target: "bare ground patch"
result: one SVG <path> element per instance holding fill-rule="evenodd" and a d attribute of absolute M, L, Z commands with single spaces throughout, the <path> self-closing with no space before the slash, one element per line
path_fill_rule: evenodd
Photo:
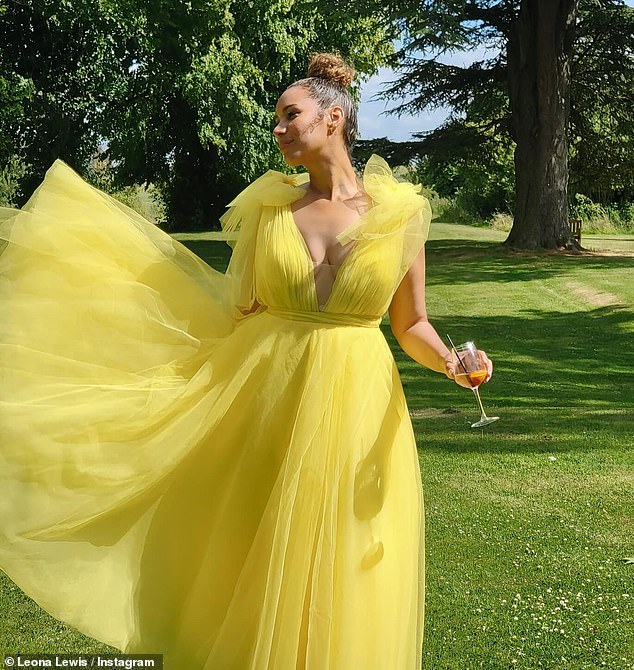
<path fill-rule="evenodd" d="M 449 408 L 437 409 L 439 408 L 410 408 L 409 413 L 411 418 L 436 418 L 450 415 L 461 414 L 460 410 Z"/>
<path fill-rule="evenodd" d="M 617 295 L 607 292 L 598 291 L 590 286 L 574 281 L 567 281 L 566 286 L 575 297 L 584 301 L 589 305 L 593 307 L 604 307 L 612 305 L 614 306 L 618 305 L 623 306 L 623 301 Z"/>

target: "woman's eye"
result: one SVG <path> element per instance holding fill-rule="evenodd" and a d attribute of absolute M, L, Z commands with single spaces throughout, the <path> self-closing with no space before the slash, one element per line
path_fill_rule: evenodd
<path fill-rule="evenodd" d="M 291 121 L 300 113 L 297 111 L 289 111 L 284 113 L 284 117 L 287 121 Z M 271 130 L 274 130 L 277 125 L 279 124 L 280 120 L 274 116 L 271 121 Z"/>

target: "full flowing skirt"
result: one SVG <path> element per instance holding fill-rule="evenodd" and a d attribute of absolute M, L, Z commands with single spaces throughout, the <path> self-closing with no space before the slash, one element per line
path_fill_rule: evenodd
<path fill-rule="evenodd" d="M 414 436 L 394 358 L 379 327 L 319 321 L 262 311 L 236 323 L 231 318 L 226 279 L 158 229 L 94 189 L 61 193 L 64 183 L 34 197 L 24 211 L 1 211 L 0 295 L 3 312 L 0 328 L 0 487 L 0 567 L 44 609 L 88 635 L 128 652 L 164 653 L 167 670 L 420 670 L 424 603 L 423 495 Z"/>

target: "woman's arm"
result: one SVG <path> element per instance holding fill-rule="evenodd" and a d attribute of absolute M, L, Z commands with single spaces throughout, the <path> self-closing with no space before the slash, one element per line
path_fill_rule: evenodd
<path fill-rule="evenodd" d="M 452 353 L 443 342 L 434 328 L 428 321 L 425 300 L 425 252 L 423 247 L 402 280 L 393 296 L 389 311 L 391 329 L 403 351 L 420 364 L 450 377 L 454 374 Z"/>
<path fill-rule="evenodd" d="M 417 256 L 396 290 L 389 308 L 390 321 L 392 332 L 405 353 L 422 365 L 456 380 L 460 385 L 469 387 L 468 381 L 462 375 L 455 379 L 456 365 L 455 356 L 442 340 L 432 325 L 428 322 L 425 301 L 425 252 L 424 247 Z M 492 373 L 492 362 L 484 355 L 488 373 L 487 381 Z"/>

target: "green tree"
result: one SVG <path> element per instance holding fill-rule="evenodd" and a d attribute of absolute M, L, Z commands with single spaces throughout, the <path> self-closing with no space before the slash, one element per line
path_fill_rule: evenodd
<path fill-rule="evenodd" d="M 0 32 L 8 37 L 0 48 L 0 61 L 6 68 L 29 81 L 34 88 L 22 115 L 13 115 L 3 129 L 12 139 L 10 151 L 19 145 L 34 168 L 35 180 L 58 155 L 80 169 L 100 144 L 120 184 L 151 182 L 160 185 L 167 202 L 169 219 L 176 228 L 210 227 L 232 195 L 250 179 L 268 167 L 281 165 L 270 131 L 274 103 L 286 82 L 303 75 L 309 51 L 335 48 L 348 57 L 360 72 L 371 73 L 392 50 L 391 43 L 375 18 L 345 17 L 331 3 L 276 0 L 159 0 L 149 3 L 138 0 L 67 0 L 63 3 L 29 0 L 21 4 L 11 3 L 0 21 Z"/>
<path fill-rule="evenodd" d="M 5 163 L 12 154 L 21 155 L 32 168 L 23 189 L 29 192 L 55 158 L 61 157 L 80 170 L 94 151 L 100 139 L 99 130 L 91 123 L 96 108 L 104 102 L 104 92 L 113 91 L 122 75 L 121 69 L 130 58 L 127 48 L 126 20 L 115 11 L 118 4 L 97 1 L 52 3 L 41 0 L 31 0 L 27 2 L 7 2 L 0 17 L 0 72 L 4 73 L 12 99 L 3 97 L 0 107 L 0 159 Z"/>
<path fill-rule="evenodd" d="M 634 201 L 634 116 L 632 112 L 632 92 L 634 88 L 634 60 L 633 56 L 634 32 L 634 9 L 627 7 L 617 11 L 608 3 L 597 0 L 584 0 L 580 3 L 572 71 L 571 111 L 570 118 L 570 153 L 571 192 L 584 194 L 604 203 L 621 203 Z"/>
<path fill-rule="evenodd" d="M 277 98 L 288 81 L 303 76 L 309 51 L 338 48 L 362 72 L 372 72 L 392 49 L 377 21 L 362 18 L 345 22 L 326 2 L 290 3 L 286 0 L 189 2 L 175 18 L 172 3 L 148 5 L 144 39 L 130 83 L 137 105 L 124 103 L 124 123 L 115 118 L 106 135 L 111 139 L 110 155 L 122 159 L 126 179 L 149 177 L 164 186 L 173 223 L 182 228 L 208 227 L 236 191 L 268 167 L 282 167 L 282 161 L 271 134 L 272 111 Z"/>
<path fill-rule="evenodd" d="M 514 224 L 507 242 L 517 248 L 552 248 L 572 244 L 568 219 L 568 169 L 569 143 L 579 156 L 589 130 L 581 123 L 590 117 L 598 120 L 614 110 L 614 102 L 629 98 L 633 83 L 634 57 L 632 50 L 631 10 L 620 0 L 581 0 L 577 23 L 578 0 L 410 0 L 380 4 L 385 18 L 400 29 L 404 47 L 396 54 L 395 65 L 402 75 L 385 93 L 385 97 L 407 97 L 394 111 L 414 113 L 434 105 L 449 105 L 455 112 L 446 126 L 416 142 L 408 142 L 392 153 L 401 157 L 424 154 L 461 142 L 462 148 L 486 147 L 491 133 L 510 136 L 515 143 L 515 187 Z M 466 68 L 442 63 L 438 57 L 449 52 L 486 47 L 486 56 Z M 618 134 L 632 136 L 631 117 L 622 103 Z M 599 92 L 608 73 L 617 74 L 606 88 L 612 95 L 612 101 L 602 94 L 602 110 L 591 96 Z M 584 84 L 588 94 L 577 96 L 578 106 L 571 116 L 571 97 Z M 611 146 L 597 129 L 593 146 L 597 149 Z M 590 37 L 594 32 L 610 44 L 610 48 Z M 372 0 L 366 0 L 364 11 L 377 7 Z M 580 121 L 569 133 L 569 118 Z M 577 88 L 572 77 L 579 75 Z"/>

